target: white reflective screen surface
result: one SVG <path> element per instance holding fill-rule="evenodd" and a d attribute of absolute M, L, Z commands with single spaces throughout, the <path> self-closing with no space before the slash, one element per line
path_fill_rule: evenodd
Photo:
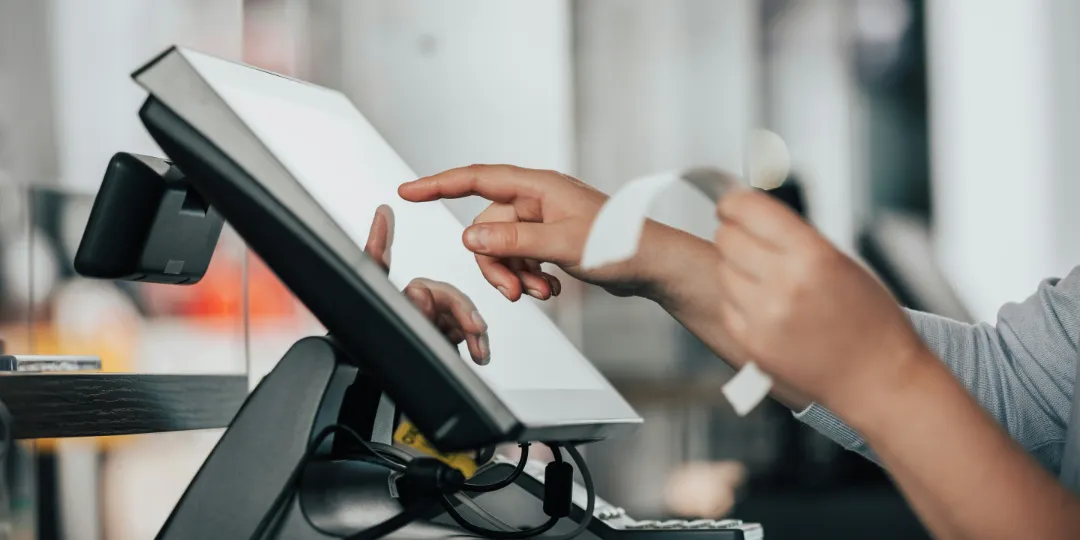
<path fill-rule="evenodd" d="M 400 291 L 414 278 L 426 278 L 451 284 L 470 297 L 487 323 L 492 362 L 482 367 L 472 362 L 463 343 L 459 350 L 464 361 L 499 395 L 519 390 L 588 390 L 611 389 L 597 371 L 536 306 L 526 299 L 511 304 L 483 278 L 472 254 L 464 248 L 461 238 L 463 227 L 442 202 L 414 204 L 399 199 L 396 187 L 417 177 L 345 96 L 334 91 L 187 51 L 185 56 L 205 80 L 360 248 L 365 246 L 376 208 L 384 203 L 392 208 L 396 217 L 390 278 Z"/>

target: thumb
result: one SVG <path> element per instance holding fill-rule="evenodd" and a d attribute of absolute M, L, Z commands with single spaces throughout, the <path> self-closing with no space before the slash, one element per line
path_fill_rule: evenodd
<path fill-rule="evenodd" d="M 584 231 L 569 221 L 551 223 L 519 222 L 492 222 L 475 224 L 467 228 L 463 234 L 463 242 L 468 249 L 477 254 L 501 258 L 518 257 L 561 264 L 573 264 L 579 261 L 584 242 Z"/>

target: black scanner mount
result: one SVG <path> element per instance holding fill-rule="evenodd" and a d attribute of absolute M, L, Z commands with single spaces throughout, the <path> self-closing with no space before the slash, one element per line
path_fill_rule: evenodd
<path fill-rule="evenodd" d="M 109 163 L 74 260 L 75 270 L 85 277 L 153 283 L 187 285 L 199 282 L 206 273 L 225 221 L 217 210 L 209 206 L 191 185 L 185 175 L 170 161 L 150 156 L 122 152 L 114 155 Z"/>

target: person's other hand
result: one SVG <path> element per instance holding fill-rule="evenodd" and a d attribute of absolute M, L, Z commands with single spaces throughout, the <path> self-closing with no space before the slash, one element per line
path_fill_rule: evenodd
<path fill-rule="evenodd" d="M 714 239 L 719 255 L 717 282 L 722 291 L 721 319 L 724 328 L 749 357 L 769 373 L 825 405 L 840 407 L 850 393 L 884 388 L 880 385 L 900 380 L 910 362 L 920 358 L 924 347 L 895 300 L 871 274 L 838 250 L 793 212 L 763 192 L 747 189 L 728 194 L 718 203 L 717 212 L 721 222 Z"/>
<path fill-rule="evenodd" d="M 517 301 L 523 293 L 544 300 L 560 293 L 561 285 L 557 278 L 541 271 L 540 262 L 554 263 L 573 277 L 601 286 L 620 296 L 635 295 L 644 284 L 640 269 L 635 260 L 586 273 L 578 265 L 591 224 L 607 198 L 605 194 L 576 179 L 555 171 L 526 169 L 507 165 L 474 165 L 448 171 L 401 185 L 398 194 L 407 201 L 419 202 L 479 196 L 492 202 L 463 233 L 465 247 L 474 253 L 481 271 L 487 280 L 511 301 Z"/>
<path fill-rule="evenodd" d="M 462 292 L 450 284 L 422 278 L 411 280 L 402 292 L 434 324 L 453 345 L 457 346 L 464 340 L 473 360 L 480 365 L 488 364 L 491 356 L 486 324 L 472 301 Z M 394 216 L 390 206 L 382 205 L 376 211 L 364 252 L 388 273 L 391 262 L 391 251 L 394 234 Z"/>

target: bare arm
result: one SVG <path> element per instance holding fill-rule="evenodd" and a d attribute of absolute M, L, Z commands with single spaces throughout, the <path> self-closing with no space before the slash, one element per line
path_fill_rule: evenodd
<path fill-rule="evenodd" d="M 1023 302 L 1006 306 L 999 313 L 997 324 L 967 324 L 920 312 L 908 312 L 912 324 L 922 339 L 961 384 L 1006 432 L 1050 471 L 1056 471 L 1060 465 L 1073 389 L 1072 383 L 1078 355 L 1075 345 L 1080 329 L 1080 267 L 1063 280 L 1047 280 L 1040 285 L 1036 293 Z M 824 407 L 814 405 L 796 414 L 798 418 L 844 446 L 877 461 L 864 438 Z"/>
<path fill-rule="evenodd" d="M 922 361 L 901 381 L 875 388 L 859 389 L 854 395 L 843 398 L 858 406 L 837 407 L 866 438 L 912 505 L 923 516 L 934 515 L 935 519 L 927 521 L 934 533 L 943 538 L 972 539 L 1007 539 L 1011 538 L 1070 539 L 1080 537 L 1080 503 L 998 426 L 947 370 L 927 351 Z"/>

